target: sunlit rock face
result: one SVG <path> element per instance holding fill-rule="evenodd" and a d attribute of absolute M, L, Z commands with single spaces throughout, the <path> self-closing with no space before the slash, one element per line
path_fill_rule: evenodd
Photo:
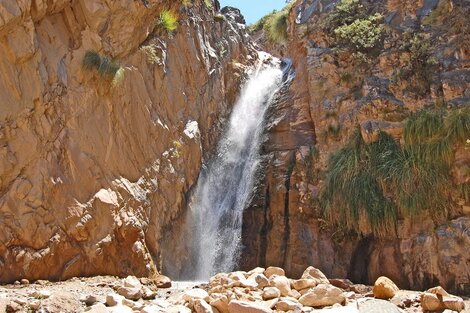
<path fill-rule="evenodd" d="M 246 65 L 253 64 L 257 56 L 245 35 L 243 27 L 229 19 L 214 19 L 214 11 L 201 1 L 195 1 L 185 7 L 180 2 L 148 1 L 81 0 L 77 1 L 10 0 L 0 3 L 0 100 L 0 197 L 0 282 L 9 282 L 20 278 L 37 279 L 65 279 L 71 277 L 103 274 L 143 276 L 154 273 L 162 258 L 160 243 L 165 236 L 163 229 L 182 212 L 188 191 L 197 178 L 202 158 L 212 147 L 235 99 Z M 113 79 L 106 76 L 111 67 L 87 69 L 82 62 L 87 51 L 120 67 Z M 163 10 L 170 10 L 179 17 L 177 28 L 172 35 L 160 26 L 159 20 Z"/>
<path fill-rule="evenodd" d="M 400 287 L 422 289 L 439 283 L 453 292 L 469 293 L 470 280 L 465 276 L 469 253 L 464 249 L 470 242 L 468 228 L 470 224 L 469 197 L 465 197 L 459 190 L 470 183 L 470 153 L 464 142 L 456 142 L 452 147 L 452 160 L 448 176 L 446 205 L 449 213 L 442 220 L 435 220 L 425 213 L 414 219 L 400 211 L 393 233 L 380 238 L 364 223 L 359 223 L 359 236 L 344 231 L 344 227 L 330 225 L 321 213 L 321 197 L 330 156 L 350 143 L 351 134 L 359 127 L 364 141 L 370 143 L 376 141 L 379 131 L 384 131 L 403 144 L 403 124 L 411 113 L 426 107 L 434 107 L 449 113 L 454 109 L 468 107 L 470 103 L 470 61 L 468 17 L 470 8 L 467 1 L 360 1 L 366 16 L 378 13 L 382 16 L 380 22 L 383 32 L 374 49 L 369 50 L 365 65 L 345 39 L 339 41 L 324 27 L 339 1 L 322 1 L 298 0 L 289 13 L 287 47 L 279 47 L 271 43 L 266 45 L 267 51 L 292 57 L 297 74 L 291 86 L 273 106 L 268 116 L 268 136 L 262 148 L 264 155 L 264 166 L 252 205 L 245 212 L 243 238 L 245 249 L 244 267 L 277 265 L 285 268 L 289 275 L 296 276 L 308 265 L 314 265 L 331 277 L 347 277 L 356 282 L 373 283 L 381 274 L 391 277 Z M 417 51 L 427 52 L 423 65 L 427 63 L 425 73 L 421 73 L 415 63 Z M 427 43 L 431 50 L 423 49 Z"/>

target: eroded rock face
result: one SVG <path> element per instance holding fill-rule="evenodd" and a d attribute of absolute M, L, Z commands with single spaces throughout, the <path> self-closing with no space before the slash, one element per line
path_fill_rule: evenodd
<path fill-rule="evenodd" d="M 244 71 L 243 63 L 250 64 L 256 57 L 240 26 L 228 20 L 214 21 L 214 13 L 201 2 L 194 2 L 184 8 L 180 2 L 149 1 L 79 0 L 28 1 L 13 0 L 0 3 L 0 51 L 3 56 L 0 61 L 0 218 L 2 225 L 0 232 L 0 283 L 25 278 L 34 280 L 41 278 L 55 279 L 102 274 L 145 276 L 156 272 L 155 263 L 160 262 L 162 230 L 182 211 L 186 193 L 196 180 L 203 155 L 209 151 L 234 100 Z M 95 51 L 103 61 L 105 56 L 119 63 L 125 76 L 114 84 L 94 70 L 85 70 L 82 65 L 86 51 Z M 179 17 L 178 29 L 172 36 L 155 24 L 164 9 L 173 10 Z"/>
<path fill-rule="evenodd" d="M 468 197 L 452 192 L 448 206 L 455 208 L 455 212 L 447 216 L 448 222 L 434 221 L 427 215 L 414 220 L 405 215 L 399 216 L 395 234 L 379 240 L 366 226 L 359 237 L 344 231 L 339 227 L 331 227 L 324 221 L 319 204 L 328 157 L 346 145 L 352 132 L 359 126 L 365 141 L 374 142 L 379 131 L 384 131 L 396 138 L 400 138 L 403 131 L 403 121 L 411 113 L 429 104 L 445 103 L 448 108 L 469 106 L 470 98 L 468 27 L 456 28 L 452 25 L 464 25 L 470 9 L 468 3 L 463 1 L 381 1 L 372 3 L 360 2 L 372 12 L 381 12 L 387 35 L 373 56 L 370 67 L 359 65 L 350 48 L 340 52 L 332 37 L 325 32 L 322 26 L 338 1 L 326 0 L 317 1 L 297 0 L 290 12 L 288 26 L 288 47 L 282 49 L 284 54 L 292 59 L 297 75 L 290 87 L 282 92 L 269 114 L 267 137 L 262 149 L 264 157 L 254 200 L 245 213 L 243 236 L 245 268 L 270 265 L 283 267 L 288 275 L 299 277 L 306 265 L 312 264 L 330 277 L 349 278 L 354 281 L 371 284 L 381 275 L 389 277 L 401 288 L 425 289 L 439 283 L 452 292 L 466 294 L 470 292 L 470 280 L 461 273 L 466 273 L 466 245 L 470 244 L 469 234 L 465 231 L 470 225 Z M 398 71 L 407 69 L 413 56 L 402 48 L 409 35 L 432 41 L 434 67 L 420 78 L 413 71 L 408 78 L 399 78 Z M 452 189 L 470 184 L 470 175 L 462 171 L 470 165 L 470 155 L 461 143 L 454 147 L 455 157 L 451 172 Z M 276 54 L 279 47 L 269 50 Z"/>

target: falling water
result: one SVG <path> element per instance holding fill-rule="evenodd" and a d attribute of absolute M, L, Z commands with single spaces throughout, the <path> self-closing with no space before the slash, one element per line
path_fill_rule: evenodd
<path fill-rule="evenodd" d="M 188 221 L 191 227 L 192 245 L 190 253 L 191 262 L 194 267 L 191 279 L 207 280 L 213 273 L 232 270 L 237 264 L 240 252 L 241 232 L 243 211 L 249 200 L 253 187 L 254 175 L 259 162 L 259 152 L 260 140 L 263 130 L 265 112 L 270 104 L 276 92 L 280 87 L 283 79 L 283 73 L 279 64 L 266 64 L 262 64 L 252 73 L 243 87 L 239 98 L 235 105 L 225 132 L 218 145 L 216 154 L 201 172 L 190 208 Z"/>

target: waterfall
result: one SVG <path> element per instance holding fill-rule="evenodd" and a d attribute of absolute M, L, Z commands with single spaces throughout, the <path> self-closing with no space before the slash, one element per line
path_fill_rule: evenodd
<path fill-rule="evenodd" d="M 238 261 L 241 241 L 243 211 L 248 204 L 254 184 L 254 177 L 259 161 L 259 152 L 260 142 L 263 131 L 265 113 L 276 92 L 280 87 L 283 80 L 283 72 L 280 67 L 280 61 L 269 64 L 262 63 L 249 76 L 234 107 L 223 136 L 219 142 L 216 153 L 202 169 L 189 209 L 187 221 L 191 236 L 191 250 L 189 254 L 194 271 L 189 279 L 206 280 L 214 273 L 233 270 Z"/>

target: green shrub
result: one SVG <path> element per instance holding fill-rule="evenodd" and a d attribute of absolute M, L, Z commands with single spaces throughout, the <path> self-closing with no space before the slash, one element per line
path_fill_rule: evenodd
<path fill-rule="evenodd" d="M 287 26 L 288 12 L 284 10 L 283 11 L 277 12 L 270 17 L 265 23 L 263 29 L 269 41 L 279 44 L 285 44 L 287 41 Z"/>
<path fill-rule="evenodd" d="M 178 18 L 177 14 L 172 11 L 168 10 L 163 10 L 160 14 L 160 15 L 157 21 L 156 25 L 164 30 L 168 33 L 171 34 L 177 30 L 178 26 Z"/>
<path fill-rule="evenodd" d="M 411 115 L 405 122 L 404 129 L 404 139 L 406 144 L 418 143 L 424 140 L 435 137 L 441 135 L 444 125 L 443 112 L 434 110 L 421 110 Z"/>
<path fill-rule="evenodd" d="M 345 24 L 334 29 L 334 34 L 338 44 L 351 48 L 356 51 L 363 51 L 361 52 L 369 51 L 378 46 L 382 39 L 384 31 L 384 27 L 380 23 L 383 17 L 379 13 L 369 16 L 363 19 L 357 19 L 349 24 Z"/>
<path fill-rule="evenodd" d="M 341 0 L 335 7 L 325 20 L 323 27 L 328 33 L 333 33 L 335 29 L 341 26 L 350 24 L 356 20 L 365 17 L 364 7 L 362 5 L 359 0 Z"/>
<path fill-rule="evenodd" d="M 214 20 L 217 21 L 221 22 L 225 21 L 225 16 L 222 14 L 215 14 L 214 16 Z"/>
<path fill-rule="evenodd" d="M 423 18 L 423 25 L 431 25 L 442 24 L 445 18 L 449 13 L 451 10 L 451 4 L 449 0 L 440 0 L 438 6 L 427 16 Z"/>
<path fill-rule="evenodd" d="M 114 85 L 115 85 L 122 81 L 125 72 L 123 68 L 114 60 L 106 56 L 101 56 L 95 51 L 87 50 L 82 62 L 82 67 L 87 70 L 97 70 L 98 74 L 104 79 L 110 81 Z"/>

